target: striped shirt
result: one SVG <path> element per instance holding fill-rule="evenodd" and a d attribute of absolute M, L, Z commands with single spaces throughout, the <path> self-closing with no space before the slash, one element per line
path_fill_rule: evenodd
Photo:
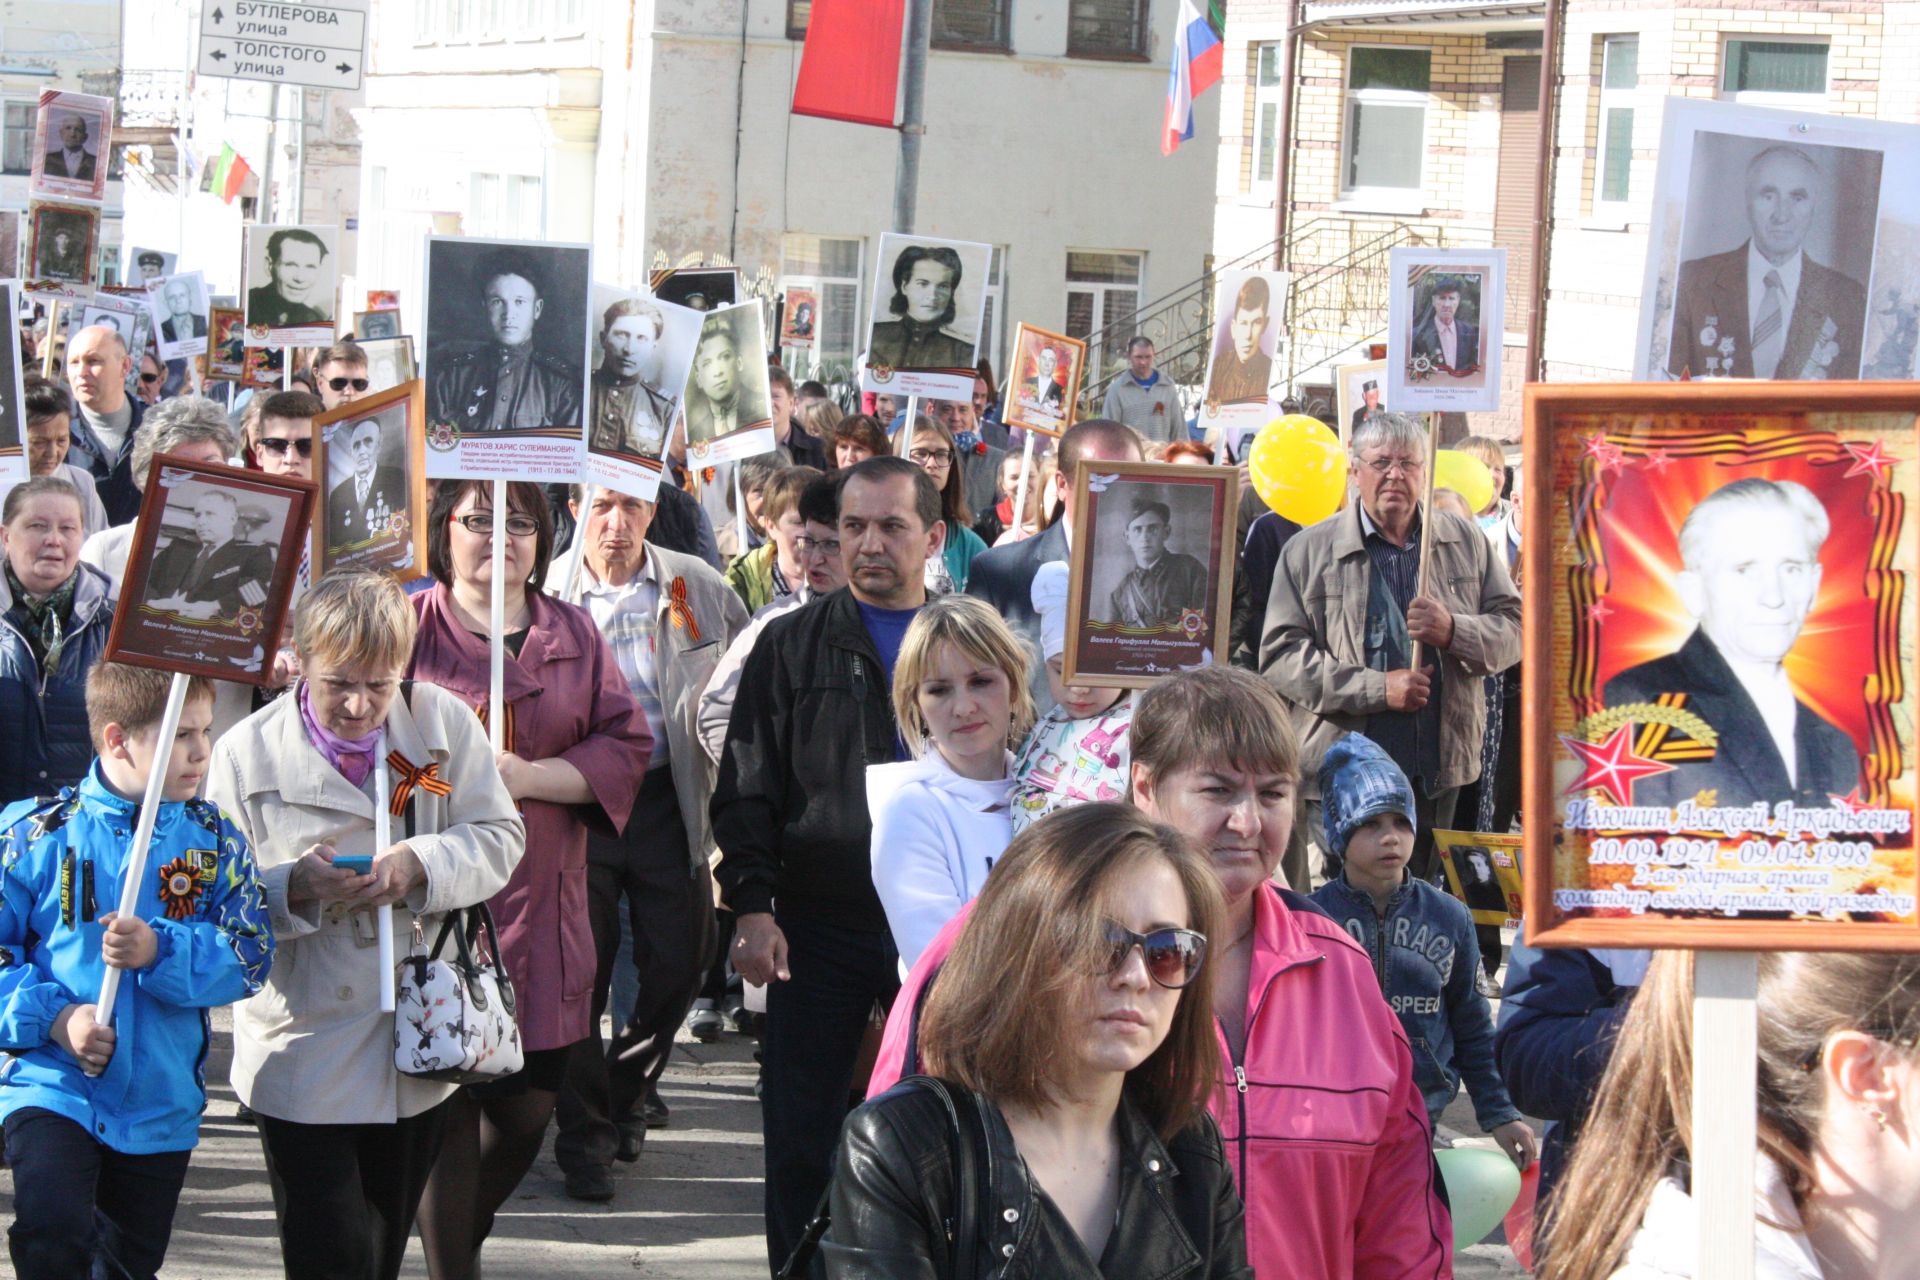
<path fill-rule="evenodd" d="M 656 576 L 654 558 L 649 548 L 639 572 L 625 584 L 616 586 L 597 581 L 584 563 L 581 568 L 582 601 L 610 647 L 618 665 L 643 713 L 655 739 L 649 771 L 669 762 L 668 736 L 665 732 L 656 661 L 656 636 L 661 587 Z"/>

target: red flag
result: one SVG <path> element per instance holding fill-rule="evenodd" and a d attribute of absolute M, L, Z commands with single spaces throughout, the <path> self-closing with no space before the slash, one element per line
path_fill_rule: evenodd
<path fill-rule="evenodd" d="M 889 128 L 894 127 L 905 0 L 813 0 L 792 106 L 792 113 Z"/>

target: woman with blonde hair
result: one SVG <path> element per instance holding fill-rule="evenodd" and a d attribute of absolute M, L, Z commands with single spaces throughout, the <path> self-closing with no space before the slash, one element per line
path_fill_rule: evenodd
<path fill-rule="evenodd" d="M 1755 1171 L 1755 1275 L 1776 1280 L 1857 1280 L 1913 1274 L 1920 1214 L 1920 1165 L 1912 1150 L 1920 1108 L 1920 956 L 1888 953 L 1838 954 L 1763 952 L 1759 958 L 1757 1061 L 1758 1150 Z M 1546 1210 L 1542 1280 L 1647 1280 L 1695 1275 L 1699 1249 L 1697 1214 L 1690 1195 L 1694 956 L 1686 951 L 1658 952 L 1615 1040 L 1612 1056 L 1562 1183 Z"/>
<path fill-rule="evenodd" d="M 867 768 L 867 798 L 873 821 L 872 874 L 906 972 L 938 931 L 978 892 L 1012 837 L 1012 744 L 1019 742 L 1035 718 L 1025 648 L 992 608 L 974 597 L 946 595 L 921 608 L 906 632 L 895 666 L 892 695 L 897 725 L 916 759 Z"/>
<path fill-rule="evenodd" d="M 983 890 L 924 1008 L 920 1035 L 927 1074 L 939 1082 L 907 1081 L 854 1112 L 843 1131 L 823 1253 L 829 1277 L 1007 1274 L 1079 1280 L 1122 1274 L 1249 1280 L 1241 1203 L 1206 1101 L 1218 1070 L 1207 943 L 1224 928 L 1220 892 L 1206 858 L 1180 833 L 1119 804 L 1093 804 L 1050 816 L 1016 838 Z"/>

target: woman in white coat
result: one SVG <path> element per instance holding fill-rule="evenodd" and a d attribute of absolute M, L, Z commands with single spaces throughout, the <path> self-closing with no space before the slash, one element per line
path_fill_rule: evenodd
<path fill-rule="evenodd" d="M 396 978 L 379 967 L 373 908 L 392 903 L 396 947 L 404 953 L 416 925 L 432 940 L 444 913 L 485 901 L 501 889 L 524 851 L 524 830 L 473 710 L 433 685 L 401 683 L 416 635 L 415 613 L 400 588 L 383 574 L 330 574 L 305 594 L 296 613 L 293 638 L 304 676 L 296 689 L 228 731 L 216 747 L 206 792 L 245 834 L 258 860 L 278 949 L 277 964 L 263 991 L 236 1009 L 232 1081 L 240 1099 L 258 1115 L 287 1277 L 397 1277 L 423 1186 L 437 1155 L 453 1085 L 398 1074 L 395 1067 L 394 1014 L 380 1012 L 380 990 Z M 389 848 L 375 848 L 374 768 L 386 766 L 400 807 Z M 368 875 L 332 865 L 342 855 L 373 856 Z"/>
<path fill-rule="evenodd" d="M 992 608 L 974 597 L 951 595 L 935 599 L 918 613 L 905 635 L 895 665 L 892 693 L 897 725 L 915 760 L 868 767 L 866 792 L 873 821 L 872 874 L 895 940 L 904 974 L 943 926 L 978 893 L 992 867 L 1012 838 L 1010 744 L 1020 741 L 1035 717 L 1028 682 L 1029 658 L 1024 646 Z"/>

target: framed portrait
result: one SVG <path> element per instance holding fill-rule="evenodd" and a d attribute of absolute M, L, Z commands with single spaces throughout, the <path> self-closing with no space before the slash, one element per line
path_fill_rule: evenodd
<path fill-rule="evenodd" d="M 985 315 L 987 283 L 992 261 L 992 245 L 886 233 L 879 238 L 861 389 L 901 397 L 916 396 L 947 400 L 969 399 L 975 377 L 976 348 Z"/>
<path fill-rule="evenodd" d="M 127 285 L 143 289 L 175 274 L 178 254 L 130 244 L 123 247 L 121 277 Z"/>
<path fill-rule="evenodd" d="M 313 474 L 319 484 L 312 527 L 312 572 L 315 579 L 336 568 L 374 569 L 407 581 L 427 575 L 424 385 L 418 380 L 367 395 L 315 417 Z"/>
<path fill-rule="evenodd" d="M 104 200 L 113 117 L 113 99 L 75 92 L 48 90 L 40 94 L 28 190 L 36 197 L 97 202 Z"/>
<path fill-rule="evenodd" d="M 572 483 L 579 479 L 584 457 L 591 265 L 589 245 L 433 236 L 428 238 L 423 359 L 427 399 L 428 478 L 473 477 Z"/>
<path fill-rule="evenodd" d="M 396 310 L 383 309 L 356 312 L 354 316 L 354 334 L 357 340 L 394 337 L 400 334 L 400 313 Z"/>
<path fill-rule="evenodd" d="M 1006 425 L 1036 431 L 1056 438 L 1072 425 L 1084 372 L 1086 347 L 1083 341 L 1020 323 L 1016 328 L 1013 347 L 1014 357 L 1003 416 Z"/>
<path fill-rule="evenodd" d="M 207 353 L 210 317 L 209 296 L 202 272 L 196 271 L 172 276 L 147 286 L 147 308 L 162 361 L 188 358 Z"/>
<path fill-rule="evenodd" d="M 247 388 L 281 389 L 285 382 L 285 353 L 287 349 L 248 346 L 243 348 L 245 357 L 241 385 Z"/>
<path fill-rule="evenodd" d="M 336 249 L 338 227 L 251 225 L 244 228 L 245 283 L 244 310 L 248 345 L 276 347 L 329 344 L 335 332 L 338 259 Z"/>
<path fill-rule="evenodd" d="M 655 299 L 702 312 L 732 305 L 746 297 L 739 268 L 727 266 L 664 269 L 650 273 L 649 288 Z"/>
<path fill-rule="evenodd" d="M 1530 569 L 1525 604 L 1526 913 L 1529 941 L 1540 945 L 1826 950 L 1920 945 L 1915 866 L 1916 542 L 1912 513 L 1920 493 L 1920 385 L 1690 382 L 1527 387 L 1525 541 L 1544 562 Z"/>
<path fill-rule="evenodd" d="M 405 335 L 388 338 L 366 340 L 358 343 L 366 354 L 368 361 L 369 390 L 373 392 L 383 391 L 413 380 L 417 376 L 412 337 Z"/>
<path fill-rule="evenodd" d="M 24 448 L 25 438 L 24 376 L 19 341 L 0 343 L 0 487 L 23 482 L 30 476 Z M 20 308 L 19 284 L 11 280 L 0 281 L 0 304 L 5 306 L 9 315 L 18 316 Z"/>
<path fill-rule="evenodd" d="M 263 684 L 269 678 L 284 626 L 304 547 L 316 486 L 311 482 L 161 454 L 150 467 L 105 659 L 165 670 Z"/>
<path fill-rule="evenodd" d="M 1350 442 L 1353 433 L 1367 417 L 1375 413 L 1389 411 L 1385 397 L 1386 363 L 1383 359 L 1339 366 L 1336 373 L 1337 429 L 1343 444 Z"/>
<path fill-rule="evenodd" d="M 656 299 L 647 292 L 596 284 L 592 291 L 592 340 L 586 480 L 652 501 L 659 483 L 664 453 L 688 382 L 697 343 L 707 322 L 733 324 L 731 311 L 704 313 Z M 750 390 L 737 382 L 736 404 Z"/>
<path fill-rule="evenodd" d="M 0 278 L 15 278 L 21 274 L 21 210 L 0 210 Z"/>
<path fill-rule="evenodd" d="M 1505 249 L 1457 249 L 1396 248 L 1390 251 L 1389 312 L 1386 399 L 1397 412 L 1494 411 L 1500 407 L 1506 258 Z"/>
<path fill-rule="evenodd" d="M 683 397 L 688 457 L 694 464 L 704 467 L 770 452 L 775 446 L 771 421 L 771 403 L 762 306 L 752 301 L 707 312 L 702 316 Z"/>
<path fill-rule="evenodd" d="M 98 207 L 35 200 L 29 206 L 28 287 L 30 291 L 55 294 L 80 301 L 88 300 L 92 293 L 100 229 L 100 211 Z"/>
<path fill-rule="evenodd" d="M 209 317 L 208 377 L 215 380 L 240 381 L 245 377 L 246 357 L 243 311 L 240 307 L 215 306 L 210 308 Z"/>
<path fill-rule="evenodd" d="M 1228 437 L 1236 427 L 1256 429 L 1278 415 L 1277 402 L 1284 393 L 1286 343 L 1284 317 L 1290 278 L 1286 272 L 1236 270 L 1219 272 L 1214 285 L 1212 330 L 1209 336 L 1206 375 L 1197 420 L 1209 439 Z"/>
<path fill-rule="evenodd" d="M 1521 928 L 1524 911 L 1522 864 L 1524 837 L 1513 833 L 1477 833 L 1436 829 L 1433 834 L 1450 893 L 1468 907 L 1475 924 L 1498 928 Z"/>
<path fill-rule="evenodd" d="M 1920 326 L 1920 188 L 1899 177 L 1920 165 L 1920 130 L 1911 125 L 1705 100 L 1677 100 L 1664 113 L 1634 366 L 1640 380 L 1721 377 L 1787 380 L 1904 379 L 1916 377 L 1916 326 Z"/>
<path fill-rule="evenodd" d="M 1234 468 L 1123 462 L 1081 463 L 1075 471 L 1076 531 L 1071 557 L 1064 673 L 1070 683 L 1142 689 L 1161 676 L 1222 661 L 1228 650 L 1239 481 Z"/>
<path fill-rule="evenodd" d="M 369 289 L 366 294 L 366 308 L 370 311 L 396 311 L 400 309 L 399 291 L 395 290 L 382 290 Z"/>
<path fill-rule="evenodd" d="M 820 304 L 817 291 L 810 287 L 791 286 L 785 291 L 780 326 L 780 346 L 806 350 L 814 346 L 819 322 Z"/>
<path fill-rule="evenodd" d="M 78 316 L 77 327 L 82 328 L 99 326 L 109 328 L 118 334 L 131 352 L 136 352 L 140 349 L 135 342 L 135 312 L 120 306 L 105 303 L 97 298 L 94 302 L 75 306 L 70 312 Z"/>

